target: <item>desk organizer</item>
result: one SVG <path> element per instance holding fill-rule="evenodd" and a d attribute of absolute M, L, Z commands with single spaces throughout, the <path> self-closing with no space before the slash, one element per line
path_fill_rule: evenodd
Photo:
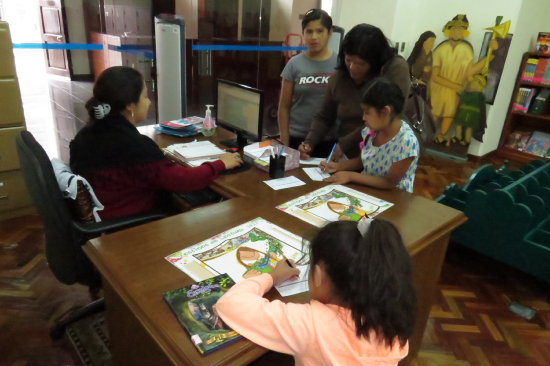
<path fill-rule="evenodd" d="M 300 167 L 300 153 L 298 150 L 291 148 L 285 145 L 283 153 L 286 158 L 285 165 L 285 171 L 291 170 Z M 245 160 L 253 163 L 257 168 L 267 172 L 269 171 L 269 163 L 270 149 L 264 151 L 260 157 L 261 158 L 251 161 L 253 160 L 245 154 Z M 278 151 L 283 145 L 272 141 L 271 144 L 274 150 Z M 261 163 L 257 160 L 263 160 Z"/>
<path fill-rule="evenodd" d="M 505 167 L 496 169 L 489 165 L 482 166 L 475 171 L 462 189 L 454 183 L 445 188 L 444 193 L 436 201 L 464 212 L 469 221 L 452 232 L 452 240 L 544 280 L 550 283 L 550 161 L 534 161 L 512 172 Z"/>

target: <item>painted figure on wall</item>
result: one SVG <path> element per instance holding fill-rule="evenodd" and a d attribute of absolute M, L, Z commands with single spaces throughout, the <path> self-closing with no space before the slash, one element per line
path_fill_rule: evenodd
<path fill-rule="evenodd" d="M 427 86 L 431 77 L 432 65 L 432 51 L 436 37 L 435 33 L 431 31 L 426 31 L 421 34 L 407 60 L 410 70 L 413 87 L 415 87 L 417 92 L 426 100 L 428 100 Z"/>
<path fill-rule="evenodd" d="M 430 87 L 432 114 L 436 120 L 437 128 L 435 142 L 450 146 L 451 138 L 454 133 L 451 128 L 460 101 L 459 94 L 464 91 L 469 77 L 481 72 L 487 62 L 485 57 L 474 63 L 474 55 L 472 45 L 464 39 L 469 35 L 469 22 L 465 14 L 458 14 L 443 27 L 444 34 L 448 39 L 439 44 L 433 52 L 433 63 L 430 81 Z M 498 43 L 493 39 L 489 44 L 490 48 L 494 50 L 498 49 Z"/>
<path fill-rule="evenodd" d="M 455 132 L 455 136 L 450 139 L 454 143 L 459 143 L 462 145 L 469 145 L 473 136 L 477 140 L 481 141 L 486 127 L 486 108 L 485 97 L 483 92 L 487 82 L 485 77 L 481 74 L 476 74 L 468 79 L 468 83 L 464 91 L 459 94 L 460 103 L 454 119 Z"/>

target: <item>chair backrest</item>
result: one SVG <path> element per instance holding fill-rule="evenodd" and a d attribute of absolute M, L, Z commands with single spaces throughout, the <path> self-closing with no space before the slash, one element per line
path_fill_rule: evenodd
<path fill-rule="evenodd" d="M 51 270 L 59 281 L 70 285 L 77 282 L 89 285 L 92 280 L 93 267 L 82 251 L 81 246 L 85 241 L 83 237 L 77 234 L 72 225 L 72 217 L 60 190 L 54 174 L 52 165 L 46 153 L 30 132 L 22 131 L 16 138 L 16 145 L 21 167 L 26 185 L 32 199 L 43 221 L 46 238 L 46 257 Z"/>

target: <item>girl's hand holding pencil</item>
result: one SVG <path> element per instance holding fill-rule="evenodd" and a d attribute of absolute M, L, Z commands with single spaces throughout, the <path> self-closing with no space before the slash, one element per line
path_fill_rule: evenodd
<path fill-rule="evenodd" d="M 276 286 L 288 280 L 297 280 L 300 273 L 300 270 L 294 267 L 294 263 L 292 261 L 285 258 L 277 263 L 275 267 L 269 274 L 272 276 L 274 285 Z"/>
<path fill-rule="evenodd" d="M 338 171 L 339 163 L 337 162 L 332 161 L 327 164 L 327 161 L 322 161 L 319 165 L 320 169 L 324 172 L 332 174 Z"/>

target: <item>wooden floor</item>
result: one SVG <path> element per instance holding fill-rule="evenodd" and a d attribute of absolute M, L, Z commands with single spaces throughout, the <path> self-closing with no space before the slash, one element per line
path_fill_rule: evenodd
<path fill-rule="evenodd" d="M 548 286 L 531 277 L 460 246 L 451 244 L 443 268 L 436 302 L 432 308 L 428 325 L 416 365 L 550 365 L 550 305 L 545 300 L 550 291 Z M 44 240 L 41 220 L 34 215 L 0 222 L 0 365 L 80 365 L 80 361 L 67 339 L 54 342 L 49 339 L 48 329 L 60 315 L 77 305 L 85 304 L 89 300 L 87 289 L 81 286 L 66 286 L 57 282 L 47 267 L 44 257 Z M 445 186 L 453 182 L 464 183 L 477 166 L 488 162 L 499 166 L 503 162 L 495 159 L 464 163 L 457 163 L 427 155 L 422 158 L 417 171 L 415 193 L 431 198 L 439 197 Z M 506 309 L 510 301 L 518 301 L 537 310 L 537 316 L 529 322 Z"/>

